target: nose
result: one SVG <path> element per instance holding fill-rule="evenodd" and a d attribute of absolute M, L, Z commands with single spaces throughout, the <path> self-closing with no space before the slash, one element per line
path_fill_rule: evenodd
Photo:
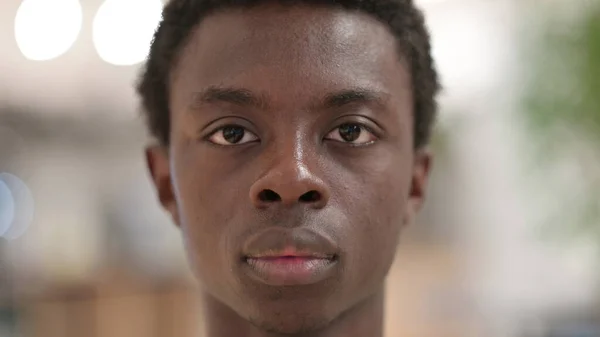
<path fill-rule="evenodd" d="M 316 209 L 322 208 L 326 206 L 329 200 L 330 192 L 324 181 L 297 159 L 290 158 L 281 161 L 253 184 L 250 190 L 250 198 L 255 207 L 262 209 L 278 205 L 291 206 L 298 204 L 307 205 Z"/>

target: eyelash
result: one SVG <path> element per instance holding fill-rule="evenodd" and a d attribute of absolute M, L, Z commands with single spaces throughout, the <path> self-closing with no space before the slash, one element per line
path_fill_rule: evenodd
<path fill-rule="evenodd" d="M 358 147 L 362 146 L 366 146 L 372 144 L 380 139 L 380 137 L 377 132 L 375 132 L 372 128 L 368 126 L 363 123 L 357 122 L 344 122 L 329 131 L 327 135 L 337 131 L 339 133 L 340 128 L 346 125 L 356 125 L 361 129 L 361 133 L 358 137 L 360 138 L 362 136 L 362 132 L 366 132 L 370 134 L 374 139 L 364 143 L 356 143 L 353 141 L 340 141 L 332 139 L 328 139 L 330 140 L 350 146 Z"/>
<path fill-rule="evenodd" d="M 249 128 L 238 124 L 228 124 L 219 127 L 215 129 L 202 139 L 212 145 L 220 147 L 235 147 L 244 145 L 255 142 L 253 141 L 239 144 L 235 143 L 224 145 L 226 144 L 220 144 L 213 141 L 210 139 L 227 128 L 239 128 L 243 129 L 245 133 L 250 133 L 256 137 L 259 142 L 260 139 L 255 132 L 249 130 Z M 247 136 L 244 134 L 242 137 Z"/>

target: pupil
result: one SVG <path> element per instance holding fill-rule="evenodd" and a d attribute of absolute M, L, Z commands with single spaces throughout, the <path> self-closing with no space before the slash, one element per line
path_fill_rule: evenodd
<path fill-rule="evenodd" d="M 354 141 L 359 138 L 361 132 L 361 128 L 359 125 L 353 124 L 344 124 L 339 127 L 339 133 L 340 135 L 344 140 L 349 142 Z"/>
<path fill-rule="evenodd" d="M 237 143 L 243 138 L 244 134 L 244 130 L 242 127 L 232 126 L 231 127 L 227 127 L 223 128 L 223 136 L 226 141 L 230 143 Z"/>

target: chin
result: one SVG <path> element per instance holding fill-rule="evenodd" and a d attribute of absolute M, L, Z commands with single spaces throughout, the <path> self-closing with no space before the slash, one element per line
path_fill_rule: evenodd
<path fill-rule="evenodd" d="M 342 304 L 346 304 L 338 298 L 339 294 L 333 293 L 329 290 L 325 292 L 314 289 L 296 289 L 292 287 L 270 288 L 268 292 L 262 292 L 257 288 L 243 301 L 235 303 L 233 307 L 238 307 L 237 313 L 262 331 L 286 335 L 309 335 L 331 324 L 343 311 Z"/>
<path fill-rule="evenodd" d="M 251 323 L 258 328 L 263 331 L 275 334 L 290 335 L 303 335 L 317 332 L 331 323 L 332 319 L 328 317 L 322 312 L 312 312 L 310 313 L 299 311 L 291 307 L 284 311 L 273 311 L 269 312 L 263 311 L 247 318 Z"/>

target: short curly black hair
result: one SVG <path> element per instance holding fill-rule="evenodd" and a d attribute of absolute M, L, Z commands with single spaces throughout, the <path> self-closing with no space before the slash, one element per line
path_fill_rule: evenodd
<path fill-rule="evenodd" d="M 163 10 L 163 18 L 154 36 L 148 59 L 143 68 L 137 87 L 137 91 L 141 98 L 142 106 L 150 132 L 162 145 L 168 145 L 170 132 L 169 93 L 169 76 L 178 55 L 193 30 L 203 18 L 218 10 L 239 7 L 248 8 L 269 2 L 275 2 L 284 5 L 307 5 L 337 7 L 369 14 L 387 25 L 398 41 L 401 55 L 407 60 L 410 67 L 414 100 L 414 146 L 418 148 L 428 143 L 435 118 L 437 106 L 435 97 L 440 88 L 438 77 L 431 54 L 430 39 L 422 13 L 414 4 L 412 0 L 170 0 Z"/>

